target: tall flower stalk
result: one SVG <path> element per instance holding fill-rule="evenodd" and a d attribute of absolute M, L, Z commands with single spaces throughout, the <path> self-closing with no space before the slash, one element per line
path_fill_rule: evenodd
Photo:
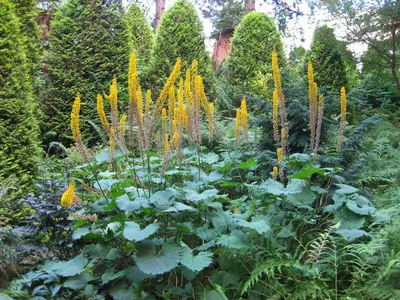
<path fill-rule="evenodd" d="M 345 87 L 342 87 L 340 91 L 341 114 L 339 129 L 338 138 L 338 144 L 337 149 L 338 153 L 341 152 L 342 148 L 343 138 L 344 131 L 346 124 L 347 103 L 346 92 Z"/>

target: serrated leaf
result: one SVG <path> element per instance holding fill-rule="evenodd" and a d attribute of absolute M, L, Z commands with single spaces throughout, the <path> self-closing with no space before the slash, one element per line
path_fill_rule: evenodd
<path fill-rule="evenodd" d="M 158 223 L 154 223 L 147 226 L 142 230 L 140 228 L 139 224 L 136 223 L 131 221 L 127 221 L 129 222 L 125 222 L 125 226 L 123 231 L 123 235 L 127 240 L 132 241 L 141 241 L 147 238 L 156 232 L 159 228 L 160 224 Z"/>
<path fill-rule="evenodd" d="M 204 183 L 207 183 L 217 181 L 223 178 L 223 174 L 217 171 L 213 171 L 208 175 L 203 172 L 201 173 L 200 177 L 200 181 Z"/>
<path fill-rule="evenodd" d="M 218 191 L 219 190 L 213 189 L 209 190 L 207 190 L 201 193 L 198 193 L 198 192 L 194 190 L 187 190 L 185 196 L 187 200 L 196 202 L 204 200 L 211 198 L 217 197 Z"/>
<path fill-rule="evenodd" d="M 192 251 L 188 247 L 184 247 L 183 250 L 181 262 L 184 266 L 193 271 L 198 272 L 199 272 L 210 265 L 212 263 L 212 259 L 213 255 L 211 252 L 200 252 L 196 255 L 194 255 Z"/>
<path fill-rule="evenodd" d="M 136 284 L 146 279 L 155 277 L 152 275 L 146 274 L 139 270 L 140 269 L 136 266 L 130 266 L 125 269 L 126 273 L 125 272 L 125 277 L 129 280 L 134 284 Z"/>
<path fill-rule="evenodd" d="M 290 176 L 289 175 L 289 179 L 309 179 L 312 175 L 317 173 L 318 174 L 322 176 L 326 175 L 325 174 L 325 170 L 314 166 L 313 164 L 308 164 L 300 171 Z"/>
<path fill-rule="evenodd" d="M 81 238 L 83 236 L 89 233 L 89 229 L 84 227 L 80 227 L 82 228 L 79 228 L 73 232 L 72 237 L 73 240 L 77 240 Z"/>
<path fill-rule="evenodd" d="M 113 298 L 115 300 L 134 300 L 135 298 L 133 294 L 133 288 L 125 285 L 123 284 L 119 284 L 110 288 L 109 293 Z"/>
<path fill-rule="evenodd" d="M 347 208 L 353 212 L 360 215 L 371 215 L 375 210 L 373 207 L 367 206 L 366 205 L 362 206 L 358 206 L 356 202 L 352 200 L 348 200 L 346 204 Z"/>
<path fill-rule="evenodd" d="M 55 273 L 61 276 L 67 277 L 71 277 L 72 276 L 77 275 L 83 272 L 85 268 L 89 261 L 87 258 L 85 258 L 82 254 L 68 261 L 61 262 L 57 262 L 53 264 L 52 269 Z"/>
<path fill-rule="evenodd" d="M 221 272 L 216 273 L 211 276 L 211 280 L 212 282 L 220 285 L 225 287 L 230 285 L 234 285 L 238 284 L 240 277 L 234 274 L 229 273 L 224 271 L 219 271 Z"/>
<path fill-rule="evenodd" d="M 214 152 L 210 152 L 205 155 L 202 155 L 201 161 L 210 165 L 214 164 L 219 161 L 219 156 L 215 153 Z"/>
<path fill-rule="evenodd" d="M 240 220 L 238 223 L 238 225 L 244 227 L 254 229 L 260 234 L 262 234 L 268 232 L 271 228 L 267 221 L 262 219 L 258 220 L 256 220 L 249 222 L 245 220 Z"/>
<path fill-rule="evenodd" d="M 181 247 L 167 243 L 163 244 L 162 248 L 157 254 L 156 248 L 154 244 L 149 242 L 141 243 L 137 245 L 138 251 L 135 257 L 135 261 L 139 269 L 144 273 L 152 275 L 158 275 L 163 274 L 177 267 L 179 262 L 181 258 Z"/>
<path fill-rule="evenodd" d="M 355 229 L 351 230 L 343 229 L 342 230 L 338 230 L 336 231 L 339 235 L 343 237 L 348 241 L 352 241 L 358 238 L 369 234 L 366 231 L 362 230 Z"/>
<path fill-rule="evenodd" d="M 97 189 L 110 190 L 111 190 L 112 185 L 116 183 L 120 182 L 120 180 L 114 179 L 101 179 L 95 182 L 94 181 L 93 187 Z"/>
<path fill-rule="evenodd" d="M 128 196 L 126 194 L 116 198 L 116 204 L 119 209 L 123 211 L 134 211 L 138 210 L 142 208 L 146 208 L 150 207 L 149 204 L 148 200 L 144 198 L 138 198 L 134 200 L 130 200 Z"/>
<path fill-rule="evenodd" d="M 363 225 L 365 221 L 365 217 L 354 213 L 346 208 L 343 209 L 335 216 L 334 221 L 336 223 L 340 222 L 340 226 L 339 228 L 340 230 L 347 229 L 347 230 L 360 229 Z"/>
<path fill-rule="evenodd" d="M 253 157 L 249 158 L 246 162 L 243 162 L 238 165 L 237 166 L 238 169 L 248 169 L 253 167 L 257 165 L 257 164 Z"/>
<path fill-rule="evenodd" d="M 334 184 L 340 188 L 341 189 L 336 190 L 335 193 L 340 194 L 353 194 L 358 192 L 358 189 L 348 185 L 342 184 Z"/>
<path fill-rule="evenodd" d="M 297 207 L 311 209 L 313 208 L 310 205 L 314 202 L 316 198 L 315 194 L 308 189 L 304 189 L 301 193 L 290 194 L 287 196 L 287 200 L 293 205 Z"/>
<path fill-rule="evenodd" d="M 123 276 L 124 276 L 126 271 L 124 270 L 118 272 L 114 272 L 114 270 L 112 269 L 107 269 L 104 273 L 101 278 L 102 282 L 103 286 L 104 285 L 111 281 L 119 278 Z"/>
<path fill-rule="evenodd" d="M 228 248 L 239 249 L 243 249 L 248 247 L 249 246 L 247 238 L 244 234 L 238 231 L 231 231 L 233 232 L 229 235 L 223 235 L 218 239 L 217 244 L 224 246 Z"/>
<path fill-rule="evenodd" d="M 87 284 L 91 281 L 94 280 L 94 276 L 91 274 L 87 272 L 84 272 L 82 273 L 69 278 L 64 282 L 63 287 L 66 288 L 70 288 L 75 290 L 79 290 L 84 289 Z"/>

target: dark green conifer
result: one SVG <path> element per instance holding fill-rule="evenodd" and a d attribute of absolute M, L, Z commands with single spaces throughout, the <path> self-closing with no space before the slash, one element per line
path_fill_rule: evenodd
<path fill-rule="evenodd" d="M 50 35 L 50 46 L 46 63 L 48 70 L 48 96 L 43 102 L 46 119 L 45 140 L 49 142 L 56 140 L 67 144 L 73 141 L 70 126 L 70 112 L 76 94 L 80 91 L 82 102 L 81 113 L 82 117 L 80 126 L 84 140 L 96 141 L 99 137 L 93 127 L 87 121 L 97 121 L 96 94 L 108 94 L 110 81 L 116 76 L 121 87 L 126 87 L 127 70 L 130 48 L 126 24 L 123 18 L 123 11 L 121 0 L 69 0 L 58 9 L 53 20 Z"/>
<path fill-rule="evenodd" d="M 39 152 L 38 139 L 38 126 L 36 118 L 35 120 L 36 107 L 32 93 L 32 87 L 29 72 L 29 60 L 26 56 L 25 51 L 28 47 L 24 45 L 25 40 L 23 35 L 20 30 L 22 25 L 15 14 L 13 5 L 8 0 L 4 0 L 0 2 L 0 123 L 0 179 L 14 177 L 18 180 L 20 186 L 18 187 L 19 193 L 26 191 L 27 186 L 31 183 L 34 176 L 37 170 L 37 161 Z"/>

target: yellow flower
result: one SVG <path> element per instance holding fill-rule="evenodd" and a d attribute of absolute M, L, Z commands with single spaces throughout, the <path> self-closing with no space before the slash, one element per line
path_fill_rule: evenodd
<path fill-rule="evenodd" d="M 247 143 L 248 141 L 248 120 L 247 105 L 246 100 L 244 97 L 241 102 L 241 109 L 240 107 L 241 113 L 241 125 L 243 129 L 246 141 Z"/>
<path fill-rule="evenodd" d="M 70 184 L 67 189 L 63 194 L 61 198 L 61 205 L 68 208 L 73 204 L 73 202 L 75 194 L 75 184 Z"/>
<path fill-rule="evenodd" d="M 177 150 L 179 142 L 180 138 L 180 136 L 178 132 L 174 132 L 172 139 L 172 143 L 175 150 L 176 148 Z"/>
<path fill-rule="evenodd" d="M 108 135 L 109 133 L 109 129 L 110 125 L 109 124 L 105 113 L 104 106 L 103 97 L 99 94 L 97 97 L 97 108 L 98 114 L 100 121 L 104 128 L 107 133 Z"/>
<path fill-rule="evenodd" d="M 147 90 L 146 95 L 145 110 L 145 114 L 148 114 L 150 110 L 151 100 L 151 90 Z"/>
<path fill-rule="evenodd" d="M 125 114 L 124 113 L 121 117 L 119 127 L 119 131 L 121 136 L 125 135 L 124 134 L 126 121 L 127 119 L 127 115 Z"/>
<path fill-rule="evenodd" d="M 138 77 L 136 61 L 136 53 L 133 51 L 131 54 L 129 62 L 128 79 L 128 90 L 129 98 L 132 99 L 135 97 L 135 94 L 137 90 L 138 84 Z"/>
<path fill-rule="evenodd" d="M 276 51 L 273 51 L 272 54 L 272 66 L 274 81 L 274 87 L 278 94 L 278 98 L 280 98 L 282 94 L 282 89 L 280 73 L 278 61 L 278 55 Z"/>
<path fill-rule="evenodd" d="M 143 121 L 143 101 L 141 88 L 142 87 L 138 86 L 137 93 L 137 106 L 139 122 L 142 123 Z"/>
<path fill-rule="evenodd" d="M 168 133 L 166 133 L 164 139 L 164 155 L 167 155 L 169 151 L 169 139 L 168 141 L 169 136 Z"/>
<path fill-rule="evenodd" d="M 277 177 L 278 176 L 278 172 L 279 170 L 277 166 L 274 166 L 273 169 L 272 176 L 275 181 Z"/>
<path fill-rule="evenodd" d="M 283 152 L 282 148 L 277 148 L 277 159 L 279 164 L 281 164 L 283 161 Z"/>
<path fill-rule="evenodd" d="M 347 104 L 346 93 L 345 87 L 342 87 L 340 91 L 341 110 L 341 122 L 343 122 L 343 124 L 346 120 L 346 109 Z"/>
<path fill-rule="evenodd" d="M 284 128 L 281 128 L 281 138 L 282 144 L 285 144 L 286 139 L 286 135 L 285 130 Z"/>
<path fill-rule="evenodd" d="M 273 95 L 273 117 L 273 124 L 274 140 L 277 141 L 278 141 L 279 131 L 278 126 L 279 108 L 279 100 L 278 91 L 276 90 L 274 90 Z"/>
<path fill-rule="evenodd" d="M 164 135 L 166 131 L 166 125 L 167 119 L 166 114 L 166 110 L 164 107 L 162 110 L 162 128 Z"/>
<path fill-rule="evenodd" d="M 212 103 L 209 103 L 209 130 L 212 135 L 214 124 L 214 103 L 210 102 Z"/>
<path fill-rule="evenodd" d="M 233 210 L 233 213 L 236 213 L 240 211 L 238 210 L 240 209 L 236 208 Z"/>
<path fill-rule="evenodd" d="M 81 103 L 80 94 L 78 93 L 73 104 L 73 105 L 71 113 L 71 129 L 74 140 L 78 143 L 82 140 L 79 127 L 79 123 L 80 105 Z"/>

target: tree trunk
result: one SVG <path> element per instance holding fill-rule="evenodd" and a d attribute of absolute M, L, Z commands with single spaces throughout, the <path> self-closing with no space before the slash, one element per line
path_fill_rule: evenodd
<path fill-rule="evenodd" d="M 248 13 L 252 11 L 255 11 L 255 0 L 246 0 L 245 3 L 245 9 L 246 13 Z"/>
<path fill-rule="evenodd" d="M 160 25 L 161 19 L 165 9 L 165 0 L 156 0 L 156 6 L 155 23 L 155 29 L 157 29 Z"/>

